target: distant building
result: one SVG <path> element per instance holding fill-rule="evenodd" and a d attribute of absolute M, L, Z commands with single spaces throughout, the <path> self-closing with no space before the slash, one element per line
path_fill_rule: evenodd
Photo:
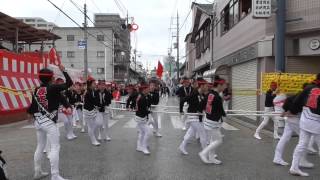
<path fill-rule="evenodd" d="M 47 21 L 42 18 L 38 17 L 16 17 L 16 19 L 18 19 L 29 25 L 34 27 L 38 29 L 48 30 L 49 31 L 53 29 L 53 28 L 58 26 L 51 22 L 49 22 Z"/>

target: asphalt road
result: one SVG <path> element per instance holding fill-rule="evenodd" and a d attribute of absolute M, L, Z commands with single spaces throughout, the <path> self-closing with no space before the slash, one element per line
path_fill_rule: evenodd
<path fill-rule="evenodd" d="M 110 121 L 112 142 L 103 142 L 100 147 L 95 147 L 90 144 L 88 135 L 85 133 L 81 133 L 78 127 L 75 131 L 78 138 L 72 141 L 68 141 L 64 136 L 64 132 L 63 123 L 58 123 L 61 128 L 61 137 L 60 170 L 63 177 L 75 180 L 284 180 L 305 179 L 300 177 L 295 177 L 288 174 L 289 167 L 276 166 L 272 162 L 274 151 L 277 141 L 273 140 L 269 133 L 262 133 L 263 140 L 259 141 L 252 137 L 254 132 L 251 126 L 241 123 L 237 120 L 229 120 L 224 125 L 223 131 L 224 135 L 224 143 L 218 151 L 219 159 L 223 161 L 223 165 L 207 165 L 201 162 L 198 156 L 200 149 L 200 143 L 194 139 L 187 147 L 189 154 L 188 156 L 182 155 L 177 149 L 184 135 L 185 131 L 180 130 L 182 125 L 178 115 L 172 115 L 164 113 L 160 114 L 162 138 L 150 137 L 150 143 L 151 155 L 147 156 L 135 150 L 136 146 L 137 131 L 135 127 L 135 123 L 132 119 L 133 117 L 130 113 L 122 112 L 114 116 L 114 119 Z M 21 123 L 4 126 L 0 126 L 0 147 L 8 163 L 8 169 L 11 180 L 31 180 L 33 177 L 33 154 L 36 147 L 36 142 L 35 129 L 25 121 Z M 305 170 L 312 176 L 307 179 L 320 179 L 319 162 L 319 155 L 309 156 L 309 160 L 315 163 L 315 168 L 310 170 Z M 291 162 L 293 149 L 298 140 L 296 136 L 288 145 L 284 156 L 286 161 Z M 167 102 L 164 98 L 160 104 L 167 105 L 177 105 L 177 100 L 171 97 Z M 44 159 L 43 164 L 45 170 L 50 171 L 48 159 Z"/>

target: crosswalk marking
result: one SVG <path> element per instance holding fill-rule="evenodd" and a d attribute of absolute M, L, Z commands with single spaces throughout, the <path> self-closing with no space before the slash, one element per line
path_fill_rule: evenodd
<path fill-rule="evenodd" d="M 136 128 L 137 124 L 134 118 L 132 118 L 122 127 L 127 128 Z"/>
<path fill-rule="evenodd" d="M 24 126 L 20 129 L 32 129 L 36 127 L 32 124 Z M 62 122 L 58 122 L 57 125 L 59 128 L 63 127 L 64 125 L 64 123 Z"/>
<path fill-rule="evenodd" d="M 172 115 L 171 118 L 171 122 L 174 128 L 177 129 L 182 129 L 184 127 L 184 123 L 181 121 L 180 116 L 176 116 Z"/>
<path fill-rule="evenodd" d="M 222 125 L 222 127 L 226 130 L 232 131 L 239 130 L 239 129 L 225 122 L 223 122 Z"/>

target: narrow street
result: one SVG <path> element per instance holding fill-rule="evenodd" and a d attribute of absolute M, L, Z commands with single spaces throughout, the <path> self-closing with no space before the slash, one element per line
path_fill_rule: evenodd
<path fill-rule="evenodd" d="M 223 125 L 224 143 L 218 152 L 218 157 L 223 161 L 223 165 L 207 165 L 201 162 L 198 156 L 200 149 L 200 143 L 194 139 L 187 147 L 189 154 L 188 156 L 183 155 L 178 151 L 178 147 L 184 135 L 181 122 L 178 115 L 159 114 L 162 134 L 162 138 L 150 137 L 150 145 L 151 155 L 147 156 L 135 151 L 137 131 L 135 127 L 135 122 L 132 115 L 123 112 L 118 114 L 110 121 L 112 142 L 103 142 L 100 147 L 95 147 L 90 144 L 87 133 L 81 133 L 78 127 L 75 134 L 79 137 L 73 141 L 67 141 L 64 137 L 64 133 L 63 123 L 59 122 L 61 133 L 61 141 L 60 164 L 61 173 L 65 178 L 69 178 L 75 180 L 146 180 L 207 180 L 211 179 L 232 180 L 285 180 L 302 179 L 288 174 L 288 167 L 275 166 L 272 162 L 273 154 L 276 143 L 268 133 L 263 133 L 264 140 L 259 141 L 252 137 L 254 132 L 251 128 L 242 125 L 233 120 L 229 120 Z M 0 146 L 8 163 L 8 170 L 12 180 L 31 180 L 33 177 L 33 155 L 36 145 L 35 131 L 32 126 L 25 122 L 14 125 L 0 126 Z M 290 163 L 293 149 L 297 141 L 296 136 L 289 144 L 284 157 Z M 165 105 L 176 105 L 178 101 L 174 98 L 170 98 L 167 102 L 163 99 L 160 104 Z M 318 179 L 320 172 L 315 170 L 306 170 L 312 176 L 307 179 Z M 319 157 L 315 155 L 309 156 L 309 160 L 315 164 L 315 168 L 319 167 Z M 49 163 L 47 159 L 44 162 L 44 170 L 49 171 Z"/>

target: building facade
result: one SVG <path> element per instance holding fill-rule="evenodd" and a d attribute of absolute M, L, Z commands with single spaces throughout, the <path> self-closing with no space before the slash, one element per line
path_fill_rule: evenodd
<path fill-rule="evenodd" d="M 88 27 L 88 34 L 93 34 L 88 36 L 87 44 L 88 58 L 88 67 L 94 78 L 99 79 L 106 79 L 107 81 L 111 81 L 114 79 L 113 60 L 113 51 L 110 45 L 112 40 L 114 41 L 113 30 L 109 28 Z M 55 43 L 57 51 L 61 58 L 62 62 L 66 67 L 71 68 L 80 69 L 84 69 L 84 51 L 83 47 L 78 47 L 79 41 L 83 41 L 84 37 L 84 31 L 77 27 L 58 27 L 53 29 L 53 32 L 62 38 L 58 40 Z M 103 45 L 106 44 L 107 46 Z"/>
<path fill-rule="evenodd" d="M 213 6 L 213 15 L 210 19 L 213 21 L 211 35 L 210 39 L 211 49 L 213 48 L 211 64 L 210 70 L 203 73 L 205 76 L 212 77 L 215 75 L 219 75 L 227 79 L 232 89 L 233 95 L 231 104 L 232 109 L 255 110 L 262 110 L 264 106 L 264 95 L 260 95 L 259 92 L 261 81 L 261 74 L 265 72 L 275 72 L 275 54 L 277 49 L 275 45 L 276 29 L 276 13 L 275 15 L 276 4 L 276 0 L 264 1 L 271 4 L 272 12 L 271 17 L 267 18 L 255 18 L 253 15 L 253 0 L 216 0 Z M 285 72 L 294 73 L 318 73 L 320 65 L 320 1 L 314 0 L 287 0 L 286 3 L 286 29 Z M 193 23 L 193 29 L 197 26 L 196 17 Z M 195 31 L 191 31 L 196 36 Z M 197 48 L 200 45 L 195 44 Z M 198 64 L 195 63 L 195 69 Z"/>
<path fill-rule="evenodd" d="M 58 26 L 51 22 L 49 22 L 47 21 L 42 18 L 38 17 L 16 17 L 16 18 L 29 25 L 38 29 L 41 29 L 50 31 L 55 27 L 56 27 Z"/>
<path fill-rule="evenodd" d="M 130 74 L 130 57 L 131 51 L 130 36 L 130 32 L 128 28 L 126 28 L 127 22 L 128 24 L 127 19 L 122 18 L 117 14 L 103 13 L 99 13 L 94 15 L 94 20 L 95 24 L 94 25 L 95 27 L 104 28 L 111 28 L 113 32 L 115 41 L 114 42 L 113 46 L 114 50 L 113 54 L 114 58 L 114 80 L 118 82 L 125 82 L 129 83 L 129 82 L 134 80 L 135 74 Z"/>

